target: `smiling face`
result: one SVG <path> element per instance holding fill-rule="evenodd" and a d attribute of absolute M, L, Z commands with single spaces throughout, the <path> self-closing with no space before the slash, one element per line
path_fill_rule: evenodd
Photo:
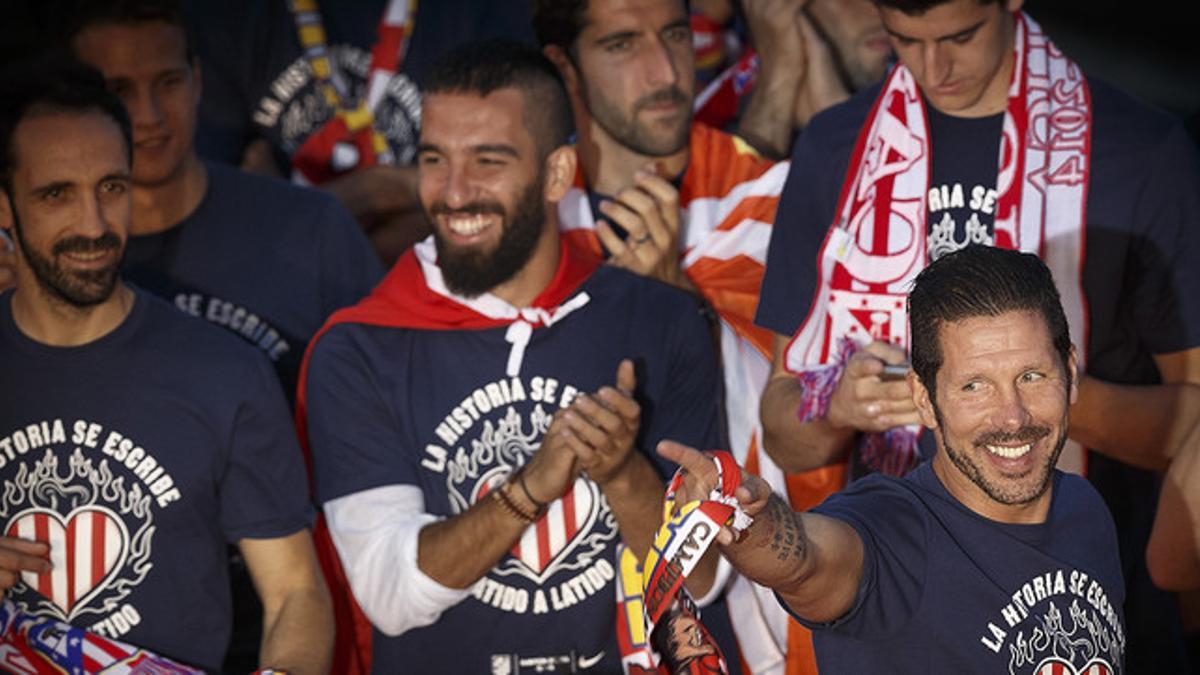
<path fill-rule="evenodd" d="M 200 90 L 199 68 L 188 60 L 183 31 L 179 26 L 156 20 L 133 24 L 95 24 L 80 31 L 73 40 L 73 47 L 79 59 L 103 72 L 108 88 L 121 98 L 131 118 L 134 142 L 133 180 L 138 185 L 155 186 L 180 175 L 185 161 L 192 153 Z"/>
<path fill-rule="evenodd" d="M 126 144 L 117 123 L 100 112 L 72 113 L 33 109 L 17 126 L 13 137 L 13 165 L 11 191 L 6 200 L 14 227 L 18 249 L 17 285 L 22 288 L 35 286 L 54 301 L 77 307 L 88 307 L 105 301 L 114 290 L 130 220 L 129 169 Z"/>
<path fill-rule="evenodd" d="M 1066 439 L 1068 406 L 1076 397 L 1074 352 L 1065 367 L 1056 351 L 1045 320 L 1038 311 L 1010 311 L 997 316 L 979 316 L 942 324 L 938 333 L 944 361 L 936 376 L 936 401 L 914 375 L 912 379 L 915 400 L 925 425 L 935 430 L 939 449 L 932 466 L 950 493 L 974 512 L 1000 522 L 1042 522 L 1049 507 L 1049 486 L 1053 468 Z"/>
<path fill-rule="evenodd" d="M 572 95 L 580 101 L 597 128 L 592 133 L 603 140 L 617 143 L 639 154 L 651 157 L 666 157 L 684 150 L 688 141 L 695 84 L 694 54 L 688 16 L 684 3 L 679 0 L 591 0 L 588 4 L 583 29 L 572 47 L 573 59 L 556 58 Z"/>
<path fill-rule="evenodd" d="M 880 6 L 879 12 L 899 60 L 910 70 L 929 102 L 943 113 L 963 117 L 981 117 L 1005 110 L 1013 63 L 1014 13 L 1021 7 L 1023 0 L 983 3 L 978 0 L 949 0 L 920 14 L 910 15 L 894 8 Z"/>
<path fill-rule="evenodd" d="M 522 270 L 546 234 L 543 161 L 538 147 L 523 121 L 524 95 L 517 88 L 503 88 L 484 97 L 471 93 L 431 93 L 424 100 L 422 137 L 418 148 L 419 190 L 422 206 L 433 230 L 438 252 L 438 264 L 450 289 L 469 298 L 478 295 L 510 280 Z"/>

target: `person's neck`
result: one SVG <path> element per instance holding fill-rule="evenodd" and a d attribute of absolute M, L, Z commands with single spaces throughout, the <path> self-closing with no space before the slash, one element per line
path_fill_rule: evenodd
<path fill-rule="evenodd" d="M 15 290 L 12 299 L 12 313 L 14 322 L 19 330 L 33 341 L 53 347 L 73 347 L 87 344 L 104 336 L 116 329 L 130 313 L 136 300 L 135 294 L 123 283 L 119 282 L 111 295 L 99 304 L 87 307 L 77 307 L 53 295 L 35 280 L 30 279 Z"/>
<path fill-rule="evenodd" d="M 489 292 L 517 308 L 528 307 L 549 285 L 556 275 L 560 263 L 561 253 L 561 244 L 554 204 L 547 206 L 547 218 L 535 248 L 525 266 L 507 281 L 493 288 Z"/>
<path fill-rule="evenodd" d="M 133 204 L 130 234 L 134 236 L 153 234 L 164 231 L 180 223 L 198 207 L 207 190 L 208 172 L 203 162 L 192 151 L 174 174 L 162 182 L 150 185 L 135 183 L 132 193 Z"/>
<path fill-rule="evenodd" d="M 659 176 L 671 180 L 683 173 L 687 166 L 690 156 L 690 144 L 686 144 L 681 151 L 666 157 L 654 157 L 641 154 L 619 143 L 587 116 L 576 115 L 576 128 L 580 130 L 576 150 L 588 186 L 592 191 L 605 195 L 615 195 L 623 189 L 634 184 L 634 173 L 648 164 L 653 163 Z"/>

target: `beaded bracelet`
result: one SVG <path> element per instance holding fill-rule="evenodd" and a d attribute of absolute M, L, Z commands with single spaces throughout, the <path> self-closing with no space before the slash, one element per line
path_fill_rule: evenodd
<path fill-rule="evenodd" d="M 510 487 L 510 483 L 505 483 L 498 488 L 492 491 L 492 493 L 497 501 L 501 503 L 505 509 L 522 520 L 527 523 L 533 523 L 537 521 L 539 517 L 537 513 L 530 514 L 519 507 L 506 492 Z"/>

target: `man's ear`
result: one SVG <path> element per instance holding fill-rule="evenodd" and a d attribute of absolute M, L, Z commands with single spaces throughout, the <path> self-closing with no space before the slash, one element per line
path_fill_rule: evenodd
<path fill-rule="evenodd" d="M 1069 352 L 1067 363 L 1067 372 L 1069 379 L 1070 386 L 1068 403 L 1073 405 L 1077 400 L 1078 396 L 1079 383 L 1077 351 L 1073 343 Z"/>
<path fill-rule="evenodd" d="M 912 392 L 913 402 L 917 409 L 923 425 L 931 429 L 936 429 L 938 425 L 936 416 L 929 392 L 922 381 L 911 368 L 907 376 L 909 385 Z"/>
<path fill-rule="evenodd" d="M 554 64 L 562 77 L 568 93 L 573 97 L 577 97 L 579 93 L 579 76 L 574 64 L 563 48 L 557 45 L 546 45 L 542 50 L 543 54 Z"/>
<path fill-rule="evenodd" d="M 545 167 L 544 197 L 547 202 L 556 203 L 565 197 L 569 189 L 573 186 L 576 173 L 577 159 L 575 148 L 569 145 L 563 145 L 552 151 L 545 159 Z"/>

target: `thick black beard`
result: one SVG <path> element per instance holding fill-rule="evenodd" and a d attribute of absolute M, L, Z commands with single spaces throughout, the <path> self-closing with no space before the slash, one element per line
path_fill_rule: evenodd
<path fill-rule="evenodd" d="M 490 253 L 473 250 L 456 250 L 444 241 L 440 235 L 429 210 L 423 210 L 434 233 L 439 266 L 446 286 L 455 294 L 469 298 L 474 298 L 513 278 L 529 261 L 540 238 L 545 222 L 545 209 L 542 197 L 542 175 L 540 171 L 536 180 L 532 181 L 520 195 L 510 220 L 501 206 L 493 203 L 468 205 L 456 210 L 470 213 L 489 212 L 501 214 L 503 231 L 497 247 Z M 431 210 L 435 213 L 453 213 L 435 204 Z"/>
<path fill-rule="evenodd" d="M 13 228 L 24 258 L 28 263 L 40 287 L 52 297 L 71 306 L 83 309 L 103 303 L 113 294 L 119 277 L 120 265 L 123 258 L 122 240 L 115 233 L 107 232 L 94 239 L 78 236 L 58 241 L 52 248 L 49 257 L 43 256 L 31 247 L 24 237 L 19 216 L 15 207 L 11 211 L 13 218 Z M 55 261 L 55 256 L 74 251 L 91 252 L 118 248 L 122 254 L 112 265 L 101 269 L 84 272 L 69 272 L 61 268 Z"/>

